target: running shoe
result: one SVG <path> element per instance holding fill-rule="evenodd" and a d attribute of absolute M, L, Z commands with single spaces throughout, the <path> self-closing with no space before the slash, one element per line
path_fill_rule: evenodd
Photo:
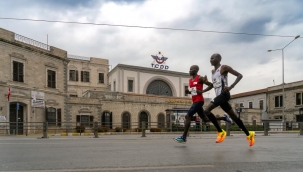
<path fill-rule="evenodd" d="M 222 116 L 226 119 L 223 120 L 231 124 L 232 122 L 229 117 L 225 114 Z"/>
<path fill-rule="evenodd" d="M 255 142 L 254 136 L 255 138 L 255 132 L 254 131 L 250 131 L 249 134 L 249 136 L 247 136 L 247 139 L 249 143 L 249 146 L 253 146 Z"/>
<path fill-rule="evenodd" d="M 186 143 L 186 139 L 182 136 L 176 138 L 174 138 L 174 142 L 175 141 L 179 143 L 184 143 L 185 144 Z"/>
<path fill-rule="evenodd" d="M 225 130 L 222 129 L 222 132 L 218 132 L 217 139 L 216 138 L 216 143 L 220 143 L 224 141 L 226 136 L 226 134 Z"/>

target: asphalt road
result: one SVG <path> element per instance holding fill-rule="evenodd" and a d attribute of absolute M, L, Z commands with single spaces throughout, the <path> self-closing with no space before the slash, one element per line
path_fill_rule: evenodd
<path fill-rule="evenodd" d="M 141 137 L 141 135 L 104 135 L 99 138 L 87 137 L 52 137 L 48 139 L 38 139 L 35 137 L 11 137 L 13 136 L 0 137 L 0 171 L 18 171 L 27 172 L 31 171 L 48 172 L 58 172 L 99 171 L 122 172 L 120 171 L 151 172 L 179 172 L 183 171 L 202 172 L 286 172 L 303 172 L 303 137 L 296 134 L 276 134 L 269 136 L 256 135 L 256 145 L 250 148 L 243 134 L 236 134 L 227 138 L 223 143 L 215 144 L 215 134 L 201 134 L 191 135 L 186 144 L 178 144 L 171 139 L 179 135 L 147 135 L 147 137 Z"/>

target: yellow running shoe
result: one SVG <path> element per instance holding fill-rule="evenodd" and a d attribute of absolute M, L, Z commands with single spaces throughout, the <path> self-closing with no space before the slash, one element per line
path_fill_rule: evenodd
<path fill-rule="evenodd" d="M 222 132 L 218 132 L 217 139 L 216 138 L 216 143 L 220 143 L 224 141 L 226 136 L 226 134 L 225 130 L 222 129 Z"/>
<path fill-rule="evenodd" d="M 249 134 L 249 136 L 247 136 L 247 139 L 249 143 L 249 146 L 253 146 L 255 142 L 254 136 L 255 138 L 255 132 L 254 131 L 250 131 Z"/>

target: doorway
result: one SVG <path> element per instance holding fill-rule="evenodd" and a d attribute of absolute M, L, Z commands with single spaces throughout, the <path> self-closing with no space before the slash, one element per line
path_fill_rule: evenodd
<path fill-rule="evenodd" d="M 23 135 L 24 117 L 24 105 L 20 103 L 10 103 L 10 114 L 9 118 L 10 126 L 10 132 L 11 136 L 13 134 Z M 18 122 L 17 120 L 18 117 Z"/>

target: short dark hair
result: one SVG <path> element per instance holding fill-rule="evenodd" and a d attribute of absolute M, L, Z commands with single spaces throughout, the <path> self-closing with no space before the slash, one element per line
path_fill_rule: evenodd
<path fill-rule="evenodd" d="M 212 55 L 214 57 L 219 59 L 220 61 L 221 59 L 221 55 L 218 53 L 216 53 Z"/>

